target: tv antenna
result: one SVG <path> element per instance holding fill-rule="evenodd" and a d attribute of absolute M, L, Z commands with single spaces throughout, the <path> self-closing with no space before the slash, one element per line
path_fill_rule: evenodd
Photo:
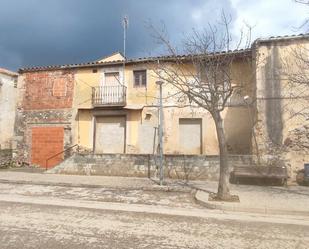
<path fill-rule="evenodd" d="M 123 54 L 124 58 L 123 65 L 123 85 L 125 85 L 125 70 L 126 54 L 126 36 L 127 30 L 129 23 L 129 19 L 127 15 L 126 14 L 123 18 L 122 22 L 123 28 Z"/>

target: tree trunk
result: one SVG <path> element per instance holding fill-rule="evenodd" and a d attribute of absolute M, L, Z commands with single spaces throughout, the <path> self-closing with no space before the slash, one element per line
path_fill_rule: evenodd
<path fill-rule="evenodd" d="M 223 200 L 229 200 L 231 197 L 229 189 L 229 170 L 228 159 L 228 155 L 225 136 L 223 125 L 223 120 L 222 120 L 220 112 L 217 112 L 213 115 L 216 127 L 218 141 L 219 147 L 220 167 L 220 171 L 219 182 L 218 187 L 217 198 Z"/>

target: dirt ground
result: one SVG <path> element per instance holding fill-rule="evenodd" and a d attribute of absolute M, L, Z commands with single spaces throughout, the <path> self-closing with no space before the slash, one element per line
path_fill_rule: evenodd
<path fill-rule="evenodd" d="M 76 249 L 99 248 L 117 248 L 121 249 L 134 248 L 145 248 L 149 249 L 160 248 L 193 248 L 308 248 L 309 240 L 309 223 L 303 221 L 301 217 L 277 218 L 266 216 L 222 213 L 206 210 L 194 202 L 190 193 L 126 190 L 102 188 L 86 188 L 15 184 L 0 184 L 0 234 L 1 248 L 15 249 L 20 248 L 72 248 Z M 85 204 L 93 203 L 97 205 L 93 208 L 86 208 Z M 159 213 L 160 209 L 167 209 L 167 213 Z M 186 211 L 187 215 L 180 215 Z M 133 207 L 138 208 L 138 213 Z M 98 203 L 102 203 L 102 209 Z"/>
<path fill-rule="evenodd" d="M 36 205 L 5 203 L 0 202 L 0 218 L 1 222 L 0 231 L 1 248 L 73 248 L 77 249 L 96 248 L 117 248 L 121 249 L 136 248 L 184 248 L 200 249 L 211 248 L 308 248 L 309 240 L 309 231 L 308 227 L 284 224 L 275 224 L 259 222 L 233 221 L 227 220 L 198 218 L 138 213 L 87 210 Z"/>
<path fill-rule="evenodd" d="M 192 208 L 203 208 L 199 205 L 195 204 L 193 194 L 186 192 L 140 190 L 136 190 L 113 188 L 92 188 L 72 187 L 50 186 L 23 184 L 10 184 L 0 183 L 0 194 L 28 196 L 45 197 L 68 199 L 73 199 L 108 202 L 116 202 L 137 204 L 156 205 L 173 207 Z"/>

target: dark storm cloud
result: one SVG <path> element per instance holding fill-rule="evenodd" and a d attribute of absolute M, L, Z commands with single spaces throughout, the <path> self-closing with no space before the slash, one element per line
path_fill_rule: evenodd
<path fill-rule="evenodd" d="M 126 13 L 130 20 L 127 43 L 127 53 L 128 57 L 148 55 L 156 50 L 158 45 L 154 43 L 144 23 L 150 20 L 155 24 L 165 22 L 170 38 L 177 43 L 184 33 L 188 32 L 194 27 L 201 27 L 207 23 L 217 19 L 222 8 L 229 12 L 231 11 L 229 0 L 217 2 L 208 0 L 125 0 L 93 0 L 89 1 L 79 0 L 29 0 L 25 1 L 17 0 L 0 0 L 0 67 L 15 69 L 26 66 L 39 65 L 77 63 L 95 60 L 116 51 L 122 51 L 122 34 L 121 19 Z"/>

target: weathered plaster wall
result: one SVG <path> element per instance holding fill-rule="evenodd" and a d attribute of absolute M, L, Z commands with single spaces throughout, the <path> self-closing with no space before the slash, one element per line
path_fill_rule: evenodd
<path fill-rule="evenodd" d="M 172 107 L 164 109 L 164 152 L 170 154 L 181 154 L 179 142 L 179 118 L 202 118 L 203 154 L 209 155 L 218 154 L 217 139 L 215 131 L 215 126 L 211 116 L 202 109 L 193 109 L 189 107 L 181 108 Z M 158 111 L 157 107 L 146 107 L 142 110 L 126 110 L 127 119 L 126 130 L 126 153 L 133 153 L 150 154 L 156 152 L 158 141 Z M 251 135 L 251 120 L 249 120 L 248 109 L 245 107 L 229 107 L 223 114 L 228 146 L 231 153 L 240 154 L 248 154 L 250 151 Z M 93 146 L 93 110 L 79 110 L 79 119 L 76 126 L 77 131 L 75 132 L 77 136 L 74 143 L 78 143 L 83 147 L 92 150 Z M 105 111 L 105 115 L 110 112 Z"/>
<path fill-rule="evenodd" d="M 308 108 L 309 104 L 308 98 L 309 92 L 309 85 L 294 83 L 295 75 L 309 75 L 309 68 L 300 72 L 300 65 L 296 53 L 300 52 L 308 58 L 302 51 L 308 52 L 309 46 L 309 42 L 305 40 L 297 40 L 291 39 L 284 41 L 274 41 L 263 43 L 258 43 L 256 51 L 257 54 L 256 97 L 257 114 L 256 119 L 257 120 L 256 131 L 258 143 L 258 149 L 263 164 L 284 164 L 288 167 L 290 176 L 294 179 L 296 171 L 300 168 L 302 168 L 304 163 L 309 161 L 308 151 L 309 147 L 308 140 L 308 131 L 306 128 L 309 124 Z"/>
<path fill-rule="evenodd" d="M 252 118 L 253 113 L 252 112 L 252 108 L 248 108 L 247 106 L 229 107 L 224 113 L 224 126 L 226 137 L 227 145 L 228 149 L 231 154 L 251 154 L 252 148 L 251 144 L 252 138 L 252 128 L 254 124 Z"/>
<path fill-rule="evenodd" d="M 74 91 L 74 95 L 73 108 L 76 109 L 91 109 L 92 107 L 92 98 L 91 100 L 92 92 L 92 87 L 99 86 L 100 84 L 102 75 L 101 74 L 98 70 L 93 72 L 93 70 L 91 69 L 79 69 L 75 71 L 74 80 L 74 85 L 75 83 Z"/>
<path fill-rule="evenodd" d="M 91 110 L 87 109 L 80 109 L 76 115 L 75 122 L 75 132 L 76 136 L 74 138 L 74 144 L 78 143 L 79 144 L 83 147 L 92 150 L 93 146 L 93 116 Z"/>
<path fill-rule="evenodd" d="M 215 130 L 215 126 L 213 121 L 209 113 L 205 112 L 205 110 L 201 108 L 195 108 L 193 109 L 189 107 L 179 108 L 176 107 L 172 108 L 168 108 L 164 109 L 164 117 L 165 121 L 164 125 L 164 145 L 165 153 L 172 154 L 179 154 L 181 153 L 179 141 L 180 134 L 179 123 L 179 118 L 202 118 L 202 150 L 203 154 L 212 155 L 218 153 L 217 144 L 217 140 Z"/>
<path fill-rule="evenodd" d="M 127 106 L 125 110 L 127 116 L 126 133 L 126 153 L 154 153 L 157 145 L 158 110 L 159 90 L 156 84 L 157 78 L 152 64 L 134 64 L 126 66 L 125 77 L 127 88 Z M 252 96 L 253 90 L 252 82 L 253 74 L 251 66 L 251 59 L 246 58 L 242 60 L 236 60 L 231 69 L 233 81 L 235 85 L 239 86 L 239 90 L 234 94 L 226 110 L 222 113 L 230 152 L 238 154 L 246 154 L 250 152 L 251 142 L 251 130 L 252 124 L 248 107 L 243 103 L 243 96 L 247 95 Z M 179 146 L 179 118 L 202 118 L 202 142 L 203 154 L 211 155 L 218 154 L 218 149 L 215 125 L 209 113 L 201 108 L 193 108 L 183 103 L 179 102 L 177 98 L 169 97 L 176 91 L 169 85 L 163 85 L 164 111 L 164 152 L 177 154 L 181 153 Z M 90 69 L 83 69 L 77 70 L 75 75 L 74 116 L 74 143 L 79 143 L 81 146 L 91 150 L 93 147 L 93 115 L 91 101 L 91 87 L 100 85 L 105 71 L 122 71 L 122 66 L 118 67 L 109 67 L 94 70 Z M 134 82 L 133 71 L 147 69 L 147 87 L 134 87 Z M 192 65 L 188 65 L 183 69 L 188 71 L 188 74 L 193 74 L 197 72 Z"/>
<path fill-rule="evenodd" d="M 16 102 L 17 92 L 16 84 L 17 80 L 17 76 L 11 76 L 0 73 L 0 110 L 1 108 L 0 117 L 0 149 L 10 149 L 12 146 L 12 142 L 14 129 L 15 113 Z"/>
<path fill-rule="evenodd" d="M 125 77 L 127 85 L 127 101 L 128 105 L 140 104 L 145 105 L 150 105 L 157 104 L 158 90 L 158 88 L 156 84 L 157 79 L 155 74 L 153 71 L 153 65 L 151 64 L 133 64 L 135 65 L 130 65 L 126 66 Z M 135 87 L 134 84 L 134 76 L 133 71 L 136 70 L 144 70 L 147 69 L 147 73 L 146 77 L 147 79 L 147 83 L 146 87 Z"/>
<path fill-rule="evenodd" d="M 139 134 L 138 130 L 141 123 L 141 110 L 133 110 L 113 109 L 105 110 L 95 109 L 97 110 L 89 109 L 79 109 L 76 115 L 75 124 L 75 132 L 74 143 L 80 144 L 84 149 L 92 151 L 94 143 L 94 127 L 95 117 L 105 116 L 126 115 L 126 149 L 125 149 L 127 153 L 139 153 L 139 140 L 138 136 Z"/>

